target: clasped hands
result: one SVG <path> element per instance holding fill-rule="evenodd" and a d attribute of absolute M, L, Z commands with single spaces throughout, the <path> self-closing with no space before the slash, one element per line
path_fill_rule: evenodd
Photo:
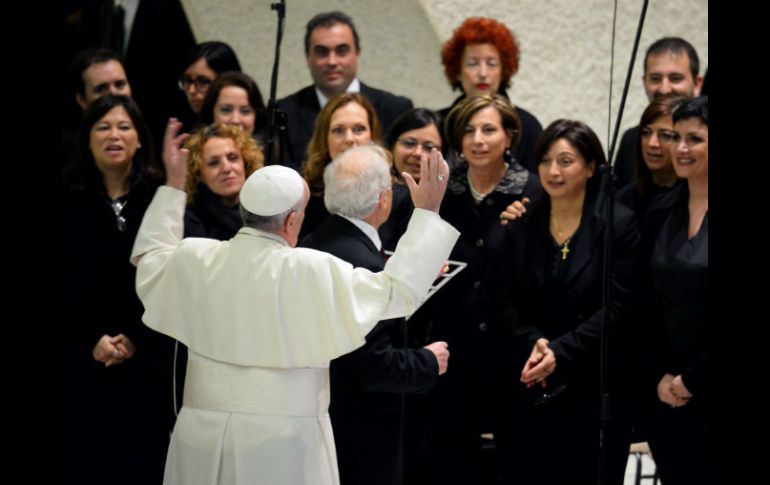
<path fill-rule="evenodd" d="M 662 378 L 658 384 L 657 389 L 659 399 L 673 408 L 684 406 L 688 403 L 692 395 L 686 387 L 680 375 L 675 376 L 667 372 Z"/>
<path fill-rule="evenodd" d="M 100 339 L 94 347 L 92 351 L 92 355 L 96 361 L 104 363 L 106 367 L 117 364 L 122 363 L 126 360 L 132 357 L 135 352 L 136 348 L 129 338 L 122 334 L 113 337 L 105 334 Z"/>
<path fill-rule="evenodd" d="M 546 386 L 546 378 L 554 372 L 556 367 L 556 360 L 554 352 L 548 345 L 549 341 L 544 338 L 539 338 L 534 345 L 530 356 L 527 360 L 522 370 L 520 380 L 528 388 L 540 383 L 544 389 Z"/>

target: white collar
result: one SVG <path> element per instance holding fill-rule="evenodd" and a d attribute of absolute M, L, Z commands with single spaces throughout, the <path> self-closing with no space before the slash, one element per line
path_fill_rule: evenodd
<path fill-rule="evenodd" d="M 282 237 L 274 233 L 256 229 L 251 227 L 243 226 L 237 233 L 251 236 L 255 237 L 259 237 L 275 241 L 285 246 L 289 246 L 289 243 Z"/>
<path fill-rule="evenodd" d="M 366 222 L 360 219 L 350 217 L 340 214 L 336 214 L 354 224 L 357 227 L 373 242 L 379 252 L 382 248 L 382 243 L 377 230 L 373 226 Z"/>
<path fill-rule="evenodd" d="M 352 93 L 356 93 L 360 92 L 360 82 L 356 76 L 347 88 L 345 92 Z M 321 109 L 323 109 L 328 101 L 328 99 L 320 89 L 316 86 L 314 86 L 315 90 L 319 103 Z"/>

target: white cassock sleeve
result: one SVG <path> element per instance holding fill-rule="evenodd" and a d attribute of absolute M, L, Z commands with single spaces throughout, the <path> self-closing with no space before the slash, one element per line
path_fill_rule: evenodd
<path fill-rule="evenodd" d="M 408 228 L 382 272 L 374 273 L 351 265 L 326 253 L 304 248 L 292 248 L 272 235 L 244 227 L 233 239 L 223 242 L 199 238 L 181 240 L 185 193 L 169 187 L 160 187 L 146 213 L 135 242 L 130 261 L 137 266 L 136 290 L 145 307 L 144 322 L 153 329 L 179 340 L 195 351 L 209 358 L 238 365 L 286 368 L 318 366 L 363 345 L 365 336 L 379 320 L 410 314 L 425 295 L 460 234 L 433 212 L 416 209 Z"/>

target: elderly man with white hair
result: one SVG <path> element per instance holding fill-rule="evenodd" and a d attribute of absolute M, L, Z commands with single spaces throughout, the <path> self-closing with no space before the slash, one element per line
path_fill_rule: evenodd
<path fill-rule="evenodd" d="M 405 348 L 405 319 L 399 318 L 381 321 L 366 337 L 366 344 L 351 353 L 333 360 L 330 365 L 331 399 L 329 411 L 333 428 L 341 483 L 348 485 L 398 485 L 403 483 L 403 437 L 404 393 L 428 392 L 447 369 L 449 354 L 446 342 L 434 342 L 421 349 Z M 378 229 L 388 219 L 392 205 L 391 174 L 385 151 L 377 146 L 362 146 L 348 149 L 324 169 L 324 202 L 331 216 L 317 229 L 302 240 L 300 246 L 321 250 L 345 260 L 354 266 L 380 272 L 385 265 Z"/>
<path fill-rule="evenodd" d="M 251 174 L 240 193 L 244 227 L 228 242 L 197 238 L 182 239 L 188 152 L 180 147 L 188 135 L 176 135 L 182 125 L 172 118 L 165 133 L 163 157 L 167 175 L 167 185 L 159 188 L 143 219 L 130 259 L 137 267 L 136 290 L 145 307 L 144 324 L 185 344 L 189 350 L 184 402 L 171 439 L 164 477 L 164 484 L 339 484 L 336 456 L 329 415 L 329 361 L 363 345 L 365 335 L 381 320 L 412 313 L 447 258 L 460 233 L 437 216 L 448 178 L 448 166 L 438 152 L 424 158 L 420 184 L 407 177 L 416 210 L 395 252 L 381 272 L 374 273 L 313 249 L 295 248 L 309 194 L 307 185 L 296 172 L 284 166 L 267 166 Z"/>

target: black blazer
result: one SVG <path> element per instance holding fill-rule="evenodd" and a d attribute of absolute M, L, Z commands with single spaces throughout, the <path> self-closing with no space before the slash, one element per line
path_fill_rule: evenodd
<path fill-rule="evenodd" d="M 708 212 L 704 218 L 701 229 L 697 235 L 688 240 L 687 235 L 689 188 L 686 182 L 680 182 L 673 188 L 654 199 L 644 220 L 639 275 L 639 285 L 635 311 L 637 332 L 641 343 L 637 364 L 648 396 L 658 400 L 655 391 L 657 383 L 664 373 L 682 374 L 688 389 L 694 394 L 707 385 L 707 362 L 705 330 L 708 322 L 708 279 L 706 275 L 708 270 Z"/>
<path fill-rule="evenodd" d="M 433 354 L 425 349 L 398 348 L 404 344 L 405 320 L 401 318 L 380 321 L 366 337 L 366 344 L 353 352 L 333 360 L 330 366 L 331 400 L 329 411 L 334 432 L 341 483 L 348 485 L 362 484 L 401 484 L 403 475 L 403 446 L 402 441 L 403 393 L 415 393 L 428 391 L 438 379 L 438 363 Z M 384 258 L 367 236 L 351 222 L 337 215 L 333 215 L 315 231 L 301 241 L 301 246 L 325 251 L 349 262 L 354 266 L 380 272 L 384 266 Z"/>
<path fill-rule="evenodd" d="M 512 449 L 503 451 L 506 456 L 517 456 L 517 462 L 528 466 L 515 466 L 502 470 L 509 475 L 507 483 L 596 483 L 596 472 L 593 465 L 552 467 L 554 463 L 597 463 L 596 435 L 599 423 L 599 347 L 600 331 L 605 314 L 602 305 L 602 278 L 605 234 L 607 227 L 605 216 L 594 214 L 594 204 L 585 203 L 581 225 L 571 239 L 567 265 L 562 279 L 551 276 L 553 257 L 557 254 L 549 233 L 550 199 L 546 197 L 531 206 L 522 218 L 506 225 L 507 250 L 504 254 L 511 257 L 513 264 L 506 265 L 513 282 L 507 293 L 507 300 L 512 301 L 515 316 L 509 320 L 512 326 L 511 361 L 503 366 L 510 378 L 500 386 L 505 390 L 498 414 Z M 629 304 L 639 236 L 635 214 L 615 202 L 614 232 L 612 243 L 612 271 L 609 283 L 614 291 L 608 309 L 610 313 L 610 347 L 608 375 L 609 392 L 612 396 L 612 415 L 606 433 L 606 471 L 609 483 L 621 483 L 627 460 L 629 421 L 628 371 L 630 364 L 626 312 Z M 546 380 L 553 397 L 542 404 L 543 392 L 539 385 L 528 389 L 517 380 L 535 341 L 541 337 L 547 338 L 556 356 L 556 371 Z M 541 449 L 548 449 L 547 457 L 542 455 Z"/>
<path fill-rule="evenodd" d="M 285 154 L 283 164 L 301 171 L 302 164 L 306 157 L 306 150 L 314 130 L 316 117 L 321 110 L 315 90 L 314 85 L 310 85 L 278 101 L 278 107 L 287 114 L 287 128 L 285 138 Z M 397 96 L 389 92 L 370 87 L 361 82 L 361 92 L 371 103 L 378 117 L 384 138 L 395 120 L 401 113 L 413 108 L 412 101 L 405 97 Z"/>
<path fill-rule="evenodd" d="M 537 203 L 519 220 L 508 224 L 506 237 L 508 241 L 506 254 L 512 258 L 512 263 L 504 265 L 510 272 L 505 284 L 516 314 L 511 320 L 518 356 L 514 365 L 520 371 L 536 340 L 541 337 L 549 339 L 557 360 L 556 380 L 565 379 L 568 383 L 580 385 L 597 380 L 598 370 L 591 367 L 599 361 L 599 334 L 604 316 L 602 308 L 602 271 L 606 223 L 603 216 L 594 215 L 594 204 L 585 204 L 579 235 L 573 236 L 571 262 L 567 271 L 565 295 L 559 305 L 550 304 L 545 289 L 545 272 L 550 270 L 550 261 L 546 261 L 546 249 L 551 243 L 549 233 L 550 200 L 546 197 Z M 636 264 L 639 233 L 635 215 L 628 209 L 615 202 L 614 232 L 612 254 L 613 258 L 611 315 L 615 349 L 621 352 L 627 329 L 622 328 L 625 320 L 621 318 L 630 304 L 632 283 Z"/>

